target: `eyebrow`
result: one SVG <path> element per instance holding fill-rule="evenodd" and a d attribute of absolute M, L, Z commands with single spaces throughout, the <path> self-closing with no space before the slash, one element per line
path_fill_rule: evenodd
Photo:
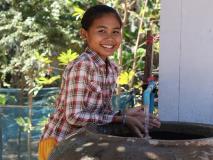
<path fill-rule="evenodd" d="M 98 25 L 100 26 L 97 26 L 97 28 L 103 28 L 107 29 L 107 27 L 102 25 Z M 115 29 L 121 29 L 121 27 L 114 27 L 116 28 L 112 28 Z"/>

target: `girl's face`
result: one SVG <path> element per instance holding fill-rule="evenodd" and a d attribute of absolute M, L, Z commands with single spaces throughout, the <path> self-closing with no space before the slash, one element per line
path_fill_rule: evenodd
<path fill-rule="evenodd" d="M 99 18 L 94 20 L 92 24 L 89 28 L 88 30 L 81 29 L 81 35 L 86 39 L 88 47 L 98 54 L 104 61 L 108 56 L 114 55 L 113 54 L 119 47 L 121 43 L 121 26 L 119 22 L 113 14 L 106 14 Z"/>

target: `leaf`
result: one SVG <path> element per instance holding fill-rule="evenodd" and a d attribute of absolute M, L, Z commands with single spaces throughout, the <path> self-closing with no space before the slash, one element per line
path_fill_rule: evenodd
<path fill-rule="evenodd" d="M 35 55 L 35 56 L 37 60 L 42 62 L 48 64 L 52 62 L 49 58 L 42 55 L 38 52 L 36 50 Z"/>
<path fill-rule="evenodd" d="M 130 82 L 133 78 L 135 74 L 135 73 L 132 69 L 129 73 L 128 77 L 129 81 Z"/>
<path fill-rule="evenodd" d="M 32 121 L 28 118 L 30 117 L 24 117 L 26 118 L 20 117 L 19 117 L 15 119 L 16 122 L 20 128 L 22 130 L 26 132 L 28 132 L 33 129 L 31 122 Z"/>
<path fill-rule="evenodd" d="M 38 85 L 34 87 L 27 92 L 30 93 L 28 94 L 33 93 L 33 96 L 36 96 L 38 93 L 40 89 L 42 89 L 43 86 Z"/>
<path fill-rule="evenodd" d="M 70 62 L 77 58 L 79 55 L 75 52 L 73 52 L 70 48 L 67 52 L 63 52 L 56 58 L 58 59 L 60 63 L 58 64 L 62 65 L 66 65 Z"/>
<path fill-rule="evenodd" d="M 137 50 L 137 54 L 141 56 L 145 56 L 145 49 L 143 48 L 138 48 Z"/>
<path fill-rule="evenodd" d="M 0 94 L 0 105 L 5 105 L 6 103 L 6 95 Z"/>
<path fill-rule="evenodd" d="M 42 117 L 35 127 L 34 130 L 41 131 L 44 129 L 45 124 L 49 123 L 48 122 L 48 117 Z"/>
<path fill-rule="evenodd" d="M 24 126 L 25 122 L 25 120 L 21 117 L 19 117 L 15 119 L 17 124 L 20 126 Z"/>
<path fill-rule="evenodd" d="M 41 85 L 47 85 L 51 84 L 55 81 L 61 78 L 59 74 L 58 76 L 54 76 L 50 78 L 43 77 L 37 78 L 36 77 L 36 82 Z"/>
<path fill-rule="evenodd" d="M 118 78 L 118 82 L 117 83 L 121 85 L 129 84 L 133 77 L 134 77 L 135 73 L 134 71 L 130 71 L 129 73 L 125 71 L 121 73 Z"/>
<path fill-rule="evenodd" d="M 74 13 L 72 14 L 75 18 L 76 16 L 77 21 L 79 18 L 82 18 L 85 11 L 78 6 L 73 6 L 74 10 Z"/>

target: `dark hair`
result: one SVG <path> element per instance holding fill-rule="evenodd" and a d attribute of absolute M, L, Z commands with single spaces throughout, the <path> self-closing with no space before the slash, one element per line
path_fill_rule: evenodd
<path fill-rule="evenodd" d="M 86 30 L 90 29 L 89 28 L 92 24 L 94 20 L 101 17 L 105 14 L 112 13 L 110 14 L 114 14 L 115 18 L 116 17 L 119 22 L 121 27 L 122 27 L 122 21 L 119 15 L 116 10 L 111 7 L 110 7 L 106 5 L 96 5 L 92 7 L 91 7 L 85 12 L 81 21 L 81 26 Z"/>

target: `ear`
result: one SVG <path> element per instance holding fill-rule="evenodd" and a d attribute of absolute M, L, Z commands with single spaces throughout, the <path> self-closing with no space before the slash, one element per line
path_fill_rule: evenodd
<path fill-rule="evenodd" d="M 87 31 L 83 28 L 80 29 L 80 34 L 83 40 L 86 40 L 87 38 Z"/>

